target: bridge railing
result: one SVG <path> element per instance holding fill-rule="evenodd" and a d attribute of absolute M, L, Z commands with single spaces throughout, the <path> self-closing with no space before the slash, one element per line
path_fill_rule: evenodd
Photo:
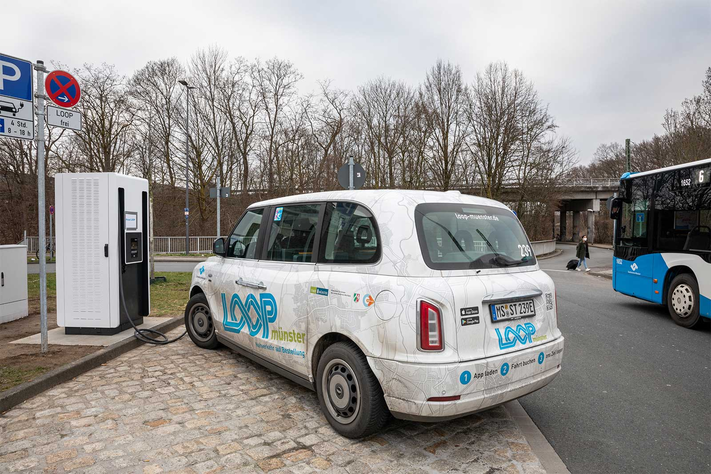
<path fill-rule="evenodd" d="M 620 180 L 615 178 L 577 178 L 573 179 L 568 179 L 559 181 L 559 186 L 564 187 L 615 187 L 619 185 Z"/>

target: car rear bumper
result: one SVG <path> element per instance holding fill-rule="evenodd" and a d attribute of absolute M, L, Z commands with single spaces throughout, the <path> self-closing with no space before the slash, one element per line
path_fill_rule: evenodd
<path fill-rule="evenodd" d="M 396 418 L 422 421 L 441 421 L 462 416 L 486 409 L 520 397 L 542 388 L 555 378 L 560 371 L 565 339 L 561 337 L 553 341 L 528 349 L 486 359 L 452 364 L 411 364 L 382 359 L 368 358 L 369 363 L 381 384 L 388 407 Z M 430 401 L 430 397 L 446 397 L 459 396 L 459 400 L 447 401 Z"/>

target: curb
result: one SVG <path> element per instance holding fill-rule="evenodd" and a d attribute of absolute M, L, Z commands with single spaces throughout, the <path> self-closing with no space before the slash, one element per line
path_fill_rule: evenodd
<path fill-rule="evenodd" d="M 29 399 L 39 394 L 90 370 L 144 344 L 134 337 L 130 337 L 75 361 L 48 372 L 35 379 L 12 388 L 0 394 L 0 414 Z M 184 322 L 184 317 L 175 317 L 152 328 L 165 333 L 180 326 Z"/>
<path fill-rule="evenodd" d="M 537 261 L 538 260 L 545 260 L 551 258 L 553 258 L 563 253 L 563 250 L 559 249 L 556 249 L 555 251 L 545 254 L 539 255 L 541 256 L 536 256 Z"/>
<path fill-rule="evenodd" d="M 516 423 L 530 446 L 533 452 L 538 458 L 546 472 L 549 474 L 571 474 L 564 463 L 524 409 L 518 400 L 513 400 L 504 404 L 506 410 Z"/>

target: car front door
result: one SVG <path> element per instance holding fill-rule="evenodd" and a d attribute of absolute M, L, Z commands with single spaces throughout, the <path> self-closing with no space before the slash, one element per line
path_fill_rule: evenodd
<path fill-rule="evenodd" d="M 243 269 L 253 285 L 259 286 L 260 297 L 266 304 L 261 315 L 262 324 L 252 337 L 253 349 L 255 353 L 302 377 L 308 377 L 306 350 L 307 344 L 306 340 L 309 309 L 309 295 L 312 291 L 311 282 L 314 274 L 318 236 L 318 223 L 322 205 L 318 202 L 271 207 L 265 230 L 266 247 L 264 258 L 257 261 L 245 261 Z"/>
<path fill-rule="evenodd" d="M 214 269 L 212 277 L 218 290 L 210 302 L 213 312 L 216 316 L 214 320 L 219 335 L 244 348 L 251 348 L 251 335 L 257 331 L 263 320 L 259 317 L 264 314 L 264 306 L 269 314 L 269 302 L 263 303 L 257 283 L 245 267 L 251 267 L 252 263 L 256 263 L 261 254 L 262 238 L 262 230 L 265 208 L 247 210 L 238 223 L 227 240 L 224 261 L 219 269 Z"/>

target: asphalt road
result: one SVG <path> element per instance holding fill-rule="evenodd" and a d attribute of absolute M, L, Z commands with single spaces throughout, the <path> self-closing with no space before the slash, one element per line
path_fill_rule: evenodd
<path fill-rule="evenodd" d="M 155 272 L 192 272 L 195 266 L 201 262 L 197 261 L 186 261 L 182 262 L 155 262 Z M 28 264 L 28 274 L 39 274 L 39 264 Z M 47 273 L 55 273 L 55 264 L 47 264 Z"/>
<path fill-rule="evenodd" d="M 614 292 L 610 280 L 564 269 L 566 262 L 574 257 L 574 247 L 562 245 L 563 255 L 540 262 L 556 282 L 560 328 L 567 340 L 561 374 L 549 386 L 520 400 L 523 406 L 572 473 L 667 473 L 688 473 L 711 472 L 711 330 L 708 325 L 700 330 L 688 330 L 674 324 L 664 307 L 634 299 Z M 611 251 L 591 248 L 590 266 L 612 268 Z"/>

